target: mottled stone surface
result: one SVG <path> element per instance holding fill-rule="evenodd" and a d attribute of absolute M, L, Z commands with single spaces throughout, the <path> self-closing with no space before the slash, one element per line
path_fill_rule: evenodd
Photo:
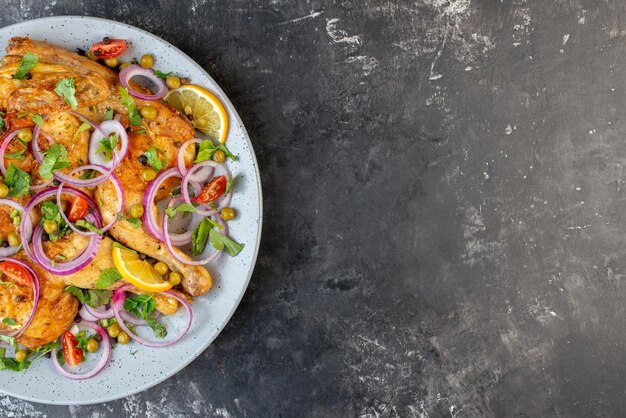
<path fill-rule="evenodd" d="M 82 407 L 44 406 L 0 396 L 0 416 L 65 417 L 187 417 L 332 417 L 625 416 L 626 408 L 625 275 L 626 133 L 626 8 L 621 1 L 465 0 L 369 1 L 135 1 L 58 1 L 25 0 L 5 2 L 0 18 L 1 25 L 42 16 L 84 14 L 115 19 L 151 31 L 181 48 L 208 70 L 232 99 L 249 131 L 258 156 L 264 188 L 265 220 L 261 251 L 250 288 L 226 330 L 202 356 L 176 376 L 142 394 L 107 404 Z"/>

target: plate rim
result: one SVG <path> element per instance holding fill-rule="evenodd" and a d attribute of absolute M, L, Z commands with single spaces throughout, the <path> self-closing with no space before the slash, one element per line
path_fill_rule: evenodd
<path fill-rule="evenodd" d="M 24 395 L 9 392 L 0 386 L 0 394 L 6 395 L 26 401 L 47 405 L 95 405 L 120 399 L 143 392 L 164 382 L 181 371 L 201 355 L 215 340 L 221 334 L 239 306 L 248 287 L 258 259 L 263 226 L 263 194 L 260 171 L 254 148 L 247 130 L 236 109 L 221 87 L 206 70 L 187 54 L 171 43 L 152 33 L 125 22 L 92 16 L 70 15 L 56 15 L 17 22 L 0 28 L 0 31 L 10 30 L 28 22 L 44 21 L 48 22 L 58 20 L 62 21 L 73 20 L 87 20 L 125 26 L 129 29 L 135 30 L 152 39 L 164 44 L 187 60 L 199 71 L 213 83 L 212 87 L 217 90 L 221 99 L 226 102 L 226 107 L 230 109 L 235 120 L 242 129 L 245 141 L 250 150 L 255 173 L 259 205 L 258 222 L 258 229 L 252 261 L 243 286 L 235 302 L 223 321 L 219 324 L 218 331 L 212 338 L 208 339 L 190 356 L 182 361 L 179 365 L 152 382 L 122 393 L 105 397 L 97 401 L 66 401 L 44 400 Z"/>

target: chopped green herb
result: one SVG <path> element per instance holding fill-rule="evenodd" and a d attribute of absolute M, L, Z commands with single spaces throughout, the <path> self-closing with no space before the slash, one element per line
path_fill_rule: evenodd
<path fill-rule="evenodd" d="M 164 325 L 156 319 L 154 318 L 147 318 L 146 321 L 147 325 L 152 329 L 154 333 L 157 338 L 165 338 L 167 335 L 167 331 Z"/>
<path fill-rule="evenodd" d="M 209 219 L 205 217 L 201 222 L 197 228 L 193 231 L 191 244 L 192 244 L 191 250 L 191 254 L 195 256 L 201 254 L 204 250 L 206 246 L 208 240 L 209 234 L 209 230 L 213 227 Z"/>
<path fill-rule="evenodd" d="M 211 229 L 209 233 L 210 241 L 214 248 L 220 251 L 226 249 L 227 254 L 232 257 L 237 255 L 244 249 L 244 244 L 237 243 L 237 242 L 222 234 L 215 229 Z"/>
<path fill-rule="evenodd" d="M 36 113 L 38 114 L 33 115 L 32 119 L 31 117 L 32 122 L 36 124 L 37 125 L 41 125 L 43 122 L 43 118 L 40 114 Z"/>
<path fill-rule="evenodd" d="M 135 103 L 133 99 L 129 94 L 127 89 L 120 86 L 119 91 L 122 105 L 126 107 L 130 120 L 131 126 L 137 126 L 141 125 L 141 117 L 138 111 Z"/>
<path fill-rule="evenodd" d="M 98 289 L 104 289 L 112 285 L 121 279 L 122 279 L 122 275 L 121 275 L 116 268 L 108 268 L 101 273 L 99 279 L 96 281 L 95 286 Z"/>
<path fill-rule="evenodd" d="M 18 324 L 16 322 L 13 318 L 7 317 L 2 320 L 2 323 L 10 326 L 14 326 Z"/>
<path fill-rule="evenodd" d="M 165 79 L 171 75 L 172 73 L 171 71 L 167 73 L 164 73 L 160 71 L 155 69 L 154 71 L 154 75 L 159 78 Z"/>
<path fill-rule="evenodd" d="M 80 219 L 75 222 L 75 226 L 83 228 L 91 232 L 93 232 L 99 234 L 103 234 L 103 231 L 95 226 L 95 225 L 89 222 L 84 219 Z"/>
<path fill-rule="evenodd" d="M 27 194 L 29 190 L 31 180 L 29 174 L 16 167 L 13 163 L 10 163 L 5 175 L 5 184 L 9 187 L 9 191 L 8 196 L 13 197 L 21 197 Z"/>
<path fill-rule="evenodd" d="M 4 118 L 0 116 L 0 128 L 4 128 L 5 126 Z"/>
<path fill-rule="evenodd" d="M 142 154 L 147 157 L 147 164 L 157 171 L 159 171 L 165 168 L 167 163 L 165 159 L 159 159 L 158 151 L 161 151 L 161 153 L 165 154 L 164 150 L 157 146 L 153 146 Z"/>
<path fill-rule="evenodd" d="M 139 134 L 143 134 L 147 133 L 147 130 L 143 129 L 139 130 L 137 130 L 136 133 Z"/>
<path fill-rule="evenodd" d="M 10 215 L 10 217 L 13 221 L 13 225 L 17 226 L 20 224 L 21 220 L 21 212 L 14 208 Z"/>
<path fill-rule="evenodd" d="M 67 150 L 61 144 L 53 144 L 44 154 L 44 158 L 39 169 L 39 173 L 43 179 L 52 179 L 54 171 L 71 167 L 67 157 Z"/>
<path fill-rule="evenodd" d="M 45 221 L 53 221 L 57 223 L 57 231 L 53 233 L 49 234 L 49 239 L 54 242 L 68 234 L 71 233 L 71 229 L 69 227 L 62 218 L 60 214 L 59 209 L 56 204 L 50 201 L 47 201 L 42 204 L 40 209 L 42 217 L 41 221 L 42 225 Z"/>
<path fill-rule="evenodd" d="M 198 153 L 196 158 L 194 162 L 197 163 L 212 159 L 213 155 L 217 150 L 221 150 L 225 155 L 227 157 L 236 162 L 237 157 L 230 152 L 227 147 L 223 144 L 214 145 L 211 140 L 206 140 L 199 144 Z"/>
<path fill-rule="evenodd" d="M 58 95 L 62 97 L 65 101 L 72 109 L 76 109 L 78 107 L 78 103 L 75 97 L 76 89 L 75 83 L 73 78 L 64 78 L 58 82 L 54 90 Z"/>
<path fill-rule="evenodd" d="M 196 211 L 195 207 L 191 205 L 186 203 L 182 203 L 182 204 L 176 207 L 177 208 L 170 207 L 165 210 L 165 211 L 170 218 L 173 218 L 176 213 L 183 212 L 194 212 Z"/>
<path fill-rule="evenodd" d="M 76 139 L 79 134 L 87 130 L 92 126 L 87 123 L 88 122 L 83 122 L 74 134 L 73 139 Z"/>
<path fill-rule="evenodd" d="M 22 58 L 19 66 L 17 72 L 13 76 L 14 79 L 20 79 L 24 78 L 29 71 L 35 67 L 38 63 L 38 57 L 34 54 L 30 52 L 26 52 L 26 53 Z"/>
<path fill-rule="evenodd" d="M 114 110 L 110 108 L 108 108 L 104 115 L 103 121 L 104 120 L 112 120 L 114 117 Z"/>
<path fill-rule="evenodd" d="M 118 242 L 113 242 L 112 245 L 112 247 L 116 247 L 119 248 L 136 253 L 136 251 L 130 248 L 125 246 Z"/>
<path fill-rule="evenodd" d="M 117 213 L 117 218 L 120 220 L 125 220 L 130 223 L 133 227 L 138 228 L 142 226 L 142 222 L 141 220 L 137 218 L 127 217 L 125 216 L 121 213 Z"/>
<path fill-rule="evenodd" d="M 111 160 L 113 152 L 116 148 L 118 135 L 116 133 L 112 133 L 107 137 L 100 139 L 100 144 L 95 153 L 103 153 L 106 161 Z"/>
<path fill-rule="evenodd" d="M 16 138 L 21 145 L 22 149 L 13 153 L 11 153 L 5 154 L 5 158 L 10 159 L 12 159 L 18 161 L 23 161 L 25 158 L 24 154 L 27 149 L 27 145 L 23 141 L 18 138 Z"/>
<path fill-rule="evenodd" d="M 124 309 L 139 318 L 146 320 L 149 316 L 155 309 L 155 301 L 153 295 L 143 294 L 138 294 L 133 296 L 127 297 L 127 298 L 124 304 Z"/>
<path fill-rule="evenodd" d="M 80 302 L 88 305 L 92 307 L 96 308 L 111 301 L 112 291 L 105 290 L 91 289 L 82 289 L 75 286 L 67 286 L 65 289 L 67 292 L 77 297 Z"/>
<path fill-rule="evenodd" d="M 26 112 L 21 112 L 16 115 L 18 119 L 19 118 L 25 118 L 23 117 L 27 116 L 28 113 Z"/>
<path fill-rule="evenodd" d="M 226 188 L 225 190 L 225 194 L 229 194 L 231 192 L 233 185 L 234 178 L 232 177 L 228 177 Z"/>

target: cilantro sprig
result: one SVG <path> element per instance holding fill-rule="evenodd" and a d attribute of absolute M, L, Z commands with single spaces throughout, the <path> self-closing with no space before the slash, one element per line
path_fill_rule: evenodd
<path fill-rule="evenodd" d="M 22 58 L 17 71 L 13 76 L 14 79 L 23 79 L 29 71 L 35 67 L 38 63 L 38 56 L 30 52 L 26 52 L 26 54 Z"/>
<path fill-rule="evenodd" d="M 65 101 L 72 109 L 76 109 L 78 107 L 78 103 L 75 97 L 76 90 L 76 86 L 73 78 L 64 78 L 59 81 L 56 85 L 54 91 L 65 100 Z"/>

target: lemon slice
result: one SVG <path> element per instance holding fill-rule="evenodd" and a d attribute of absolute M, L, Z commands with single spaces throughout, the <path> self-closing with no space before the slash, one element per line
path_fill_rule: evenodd
<path fill-rule="evenodd" d="M 163 280 L 162 276 L 147 262 L 139 259 L 138 254 L 134 251 L 118 247 L 114 247 L 112 253 L 113 260 L 116 267 L 125 280 L 137 287 L 143 290 L 154 292 L 161 292 L 169 289 L 173 286 L 170 282 Z"/>
<path fill-rule="evenodd" d="M 222 143 L 226 141 L 228 130 L 228 118 L 226 110 L 218 98 L 211 92 L 199 86 L 191 84 L 186 84 L 177 89 L 171 90 L 163 99 L 173 107 L 189 117 L 194 128 L 203 133 L 208 135 Z"/>

